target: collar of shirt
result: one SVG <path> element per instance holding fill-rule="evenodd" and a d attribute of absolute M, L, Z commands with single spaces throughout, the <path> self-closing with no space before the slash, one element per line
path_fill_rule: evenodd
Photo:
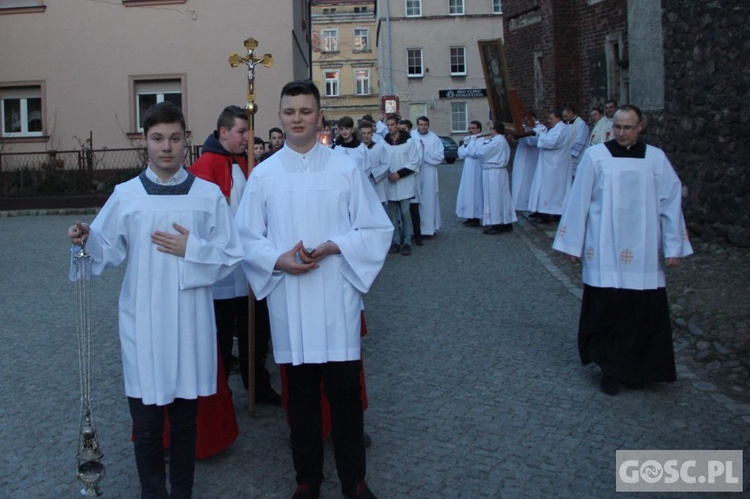
<path fill-rule="evenodd" d="M 188 174 L 186 170 L 181 167 L 175 175 L 170 178 L 165 182 L 160 179 L 153 171 L 150 166 L 146 170 L 146 175 L 148 179 L 155 183 L 159 185 L 178 185 L 184 182 L 188 178 Z"/>

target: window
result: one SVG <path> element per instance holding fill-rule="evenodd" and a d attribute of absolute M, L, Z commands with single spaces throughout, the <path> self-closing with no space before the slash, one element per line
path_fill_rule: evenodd
<path fill-rule="evenodd" d="M 322 50 L 324 52 L 338 52 L 338 31 L 335 29 L 322 30 L 322 37 L 323 41 Z"/>
<path fill-rule="evenodd" d="M 464 132 L 468 130 L 467 107 L 467 103 L 463 102 L 451 102 L 451 133 Z"/>
<path fill-rule="evenodd" d="M 41 85 L 22 86 L 0 87 L 0 114 L 2 118 L 2 137 L 30 137 L 43 135 L 42 93 Z"/>
<path fill-rule="evenodd" d="M 409 104 L 409 118 L 412 122 L 416 124 L 418 118 L 422 116 L 427 116 L 427 105 L 424 103 L 418 103 L 414 104 Z"/>
<path fill-rule="evenodd" d="M 354 7 L 354 12 L 357 13 L 363 13 L 368 11 L 368 7 L 367 6 L 364 6 L 360 7 Z"/>
<path fill-rule="evenodd" d="M 339 71 L 333 70 L 335 71 L 325 71 L 325 97 L 334 97 L 339 95 Z"/>
<path fill-rule="evenodd" d="M 354 50 L 359 51 L 366 51 L 370 49 L 369 42 L 369 30 L 366 28 L 354 28 Z"/>
<path fill-rule="evenodd" d="M 406 0 L 406 17 L 418 17 L 422 15 L 421 0 Z"/>
<path fill-rule="evenodd" d="M 0 0 L 0 14 L 12 14 L 19 13 L 40 12 L 44 12 L 46 8 L 42 0 Z"/>
<path fill-rule="evenodd" d="M 462 15 L 465 13 L 464 8 L 464 0 L 449 0 L 449 15 Z"/>
<path fill-rule="evenodd" d="M 134 90 L 135 104 L 135 123 L 137 123 L 136 130 L 142 132 L 143 117 L 150 106 L 165 101 L 171 102 L 184 111 L 182 97 L 182 80 L 178 78 L 166 78 L 164 79 L 140 79 L 132 81 Z"/>
<path fill-rule="evenodd" d="M 423 77 L 423 70 L 422 49 L 407 49 L 407 71 L 408 77 Z"/>
<path fill-rule="evenodd" d="M 465 47 L 450 47 L 450 63 L 451 67 L 450 71 L 452 76 L 465 76 L 467 72 L 466 69 L 466 54 Z"/>
<path fill-rule="evenodd" d="M 502 14 L 502 0 L 492 0 L 492 13 L 495 14 Z"/>
<path fill-rule="evenodd" d="M 371 94 L 370 81 L 370 69 L 355 69 L 356 95 L 362 96 Z"/>
<path fill-rule="evenodd" d="M 323 14 L 326 15 L 334 14 L 336 12 L 336 8 L 324 8 L 323 10 Z"/>

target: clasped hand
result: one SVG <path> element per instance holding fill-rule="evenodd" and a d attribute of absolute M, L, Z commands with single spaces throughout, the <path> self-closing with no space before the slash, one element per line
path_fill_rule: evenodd
<path fill-rule="evenodd" d="M 294 275 L 298 275 L 306 273 L 319 267 L 318 263 L 326 257 L 333 254 L 339 254 L 340 250 L 335 242 L 327 241 L 322 243 L 311 251 L 305 248 L 303 242 L 299 241 L 295 246 L 288 251 L 281 254 L 277 260 L 275 269 Z"/>

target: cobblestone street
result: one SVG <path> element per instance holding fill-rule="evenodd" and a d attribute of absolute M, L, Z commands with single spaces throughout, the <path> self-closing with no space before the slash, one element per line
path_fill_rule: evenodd
<path fill-rule="evenodd" d="M 370 409 L 365 413 L 366 430 L 373 438 L 368 452 L 368 481 L 374 493 L 381 498 L 433 498 L 622 497 L 615 493 L 615 451 L 619 449 L 740 449 L 744 451 L 744 490 L 750 490 L 750 408 L 738 368 L 747 368 L 748 359 L 720 351 L 743 347 L 724 339 L 707 340 L 715 357 L 696 362 L 700 339 L 690 340 L 690 323 L 705 336 L 713 334 L 710 312 L 684 290 L 707 287 L 704 281 L 676 279 L 670 298 L 680 306 L 675 340 L 679 379 L 673 384 L 657 384 L 640 391 L 624 390 L 613 398 L 600 393 L 598 369 L 579 365 L 576 342 L 580 297 L 580 271 L 550 251 L 550 229 L 521 220 L 512 233 L 487 237 L 480 229 L 464 227 L 453 211 L 462 162 L 439 167 L 443 229 L 410 256 L 390 255 L 365 304 L 369 334 L 364 340 L 364 360 Z M 74 285 L 67 280 L 69 258 L 66 228 L 75 220 L 91 221 L 93 214 L 0 217 L 0 249 L 4 255 L 0 277 L 0 498 L 79 498 L 80 483 L 75 479 L 79 416 L 79 384 Z M 283 498 L 292 496 L 295 486 L 284 412 L 279 408 L 259 406 L 254 420 L 247 417 L 247 396 L 237 375 L 230 378 L 241 435 L 226 452 L 197 464 L 194 498 Z M 130 436 L 130 418 L 124 393 L 116 320 L 122 269 L 110 269 L 94 286 L 92 358 L 93 409 L 107 473 L 101 484 L 105 497 L 138 498 L 138 482 Z M 322 498 L 342 498 L 330 446 L 328 442 Z M 747 300 L 722 312 L 733 330 L 747 332 Z M 698 262 L 710 262 L 710 247 L 696 245 Z M 743 251 L 731 251 L 742 282 Z M 279 388 L 278 369 L 270 365 L 274 384 Z M 712 290 L 721 289 L 721 276 L 716 275 Z M 713 371 L 706 364 L 714 359 L 721 362 Z M 737 374 L 735 383 L 718 373 Z"/>

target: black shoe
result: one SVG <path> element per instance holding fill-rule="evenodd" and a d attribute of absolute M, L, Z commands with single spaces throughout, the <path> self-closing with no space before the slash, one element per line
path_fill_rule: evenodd
<path fill-rule="evenodd" d="M 319 485 L 315 485 L 303 483 L 298 486 L 293 496 L 292 495 L 292 499 L 318 499 L 320 495 L 320 489 Z"/>
<path fill-rule="evenodd" d="M 513 227 L 512 223 L 508 224 L 503 224 L 499 227 L 502 232 L 511 232 L 513 231 Z"/>
<path fill-rule="evenodd" d="M 473 218 L 472 219 L 468 219 L 462 223 L 466 226 L 469 227 L 476 227 L 480 226 L 480 220 L 478 219 Z"/>
<path fill-rule="evenodd" d="M 257 404 L 261 404 L 274 406 L 281 407 L 281 396 L 272 389 L 268 389 L 263 391 L 257 391 L 255 395 L 255 401 Z"/>
<path fill-rule="evenodd" d="M 390 254 L 395 254 L 399 253 L 400 249 L 401 249 L 399 244 L 394 243 L 393 242 L 388 252 Z"/>
<path fill-rule="evenodd" d="M 352 499 L 377 499 L 375 495 L 371 492 L 366 482 L 361 480 L 354 488 L 346 489 L 342 487 L 342 491 L 345 497 Z"/>
<path fill-rule="evenodd" d="M 363 435 L 364 447 L 367 448 L 371 447 L 372 443 L 372 439 L 371 439 L 370 435 L 365 432 Z"/>
<path fill-rule="evenodd" d="M 401 248 L 401 255 L 405 256 L 409 256 L 411 253 L 411 245 L 408 244 L 404 244 Z"/>
<path fill-rule="evenodd" d="M 601 381 L 601 391 L 606 394 L 612 396 L 617 395 L 620 390 L 620 382 L 616 379 L 612 377 L 603 374 Z"/>
<path fill-rule="evenodd" d="M 424 245 L 424 242 L 422 237 L 421 235 L 419 236 L 415 236 L 413 239 L 415 244 L 420 247 Z"/>
<path fill-rule="evenodd" d="M 501 234 L 506 231 L 502 229 L 498 225 L 494 225 L 489 228 L 490 229 L 485 229 L 482 234 L 490 235 L 494 235 Z"/>
<path fill-rule="evenodd" d="M 429 240 L 433 238 L 435 236 L 433 235 L 424 235 L 424 234 L 420 236 L 423 240 Z"/>

